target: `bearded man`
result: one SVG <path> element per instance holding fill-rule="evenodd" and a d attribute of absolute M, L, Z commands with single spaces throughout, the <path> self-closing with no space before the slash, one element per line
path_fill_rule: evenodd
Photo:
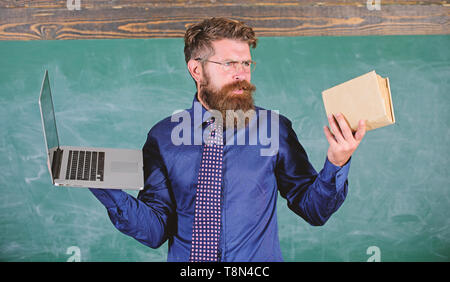
<path fill-rule="evenodd" d="M 151 248 L 158 248 L 168 239 L 168 261 L 283 261 L 279 241 L 276 208 L 278 190 L 290 209 L 312 225 L 323 225 L 342 204 L 347 194 L 348 185 L 347 178 L 351 157 L 365 134 L 365 123 L 361 120 L 357 132 L 353 134 L 342 115 L 328 117 L 331 130 L 324 125 L 324 134 L 329 143 L 323 168 L 319 173 L 313 168 L 288 119 L 271 111 L 267 116 L 267 111 L 254 105 L 253 95 L 256 88 L 251 82 L 251 75 L 255 65 L 251 57 L 250 48 L 256 48 L 257 39 L 252 28 L 241 22 L 222 18 L 211 18 L 190 26 L 186 31 L 184 52 L 188 70 L 197 88 L 191 108 L 186 111 L 190 119 L 188 130 L 205 132 L 200 143 L 181 144 L 173 142 L 173 130 L 180 124 L 169 117 L 157 123 L 150 131 L 143 149 L 145 186 L 136 198 L 121 190 L 105 189 L 90 189 L 107 209 L 109 217 L 117 229 Z M 268 146 L 262 142 L 247 144 L 235 144 L 234 137 L 262 130 L 278 135 L 279 143 L 272 154 L 261 154 L 261 149 Z M 200 118 L 195 117 L 195 108 L 201 109 Z M 269 120 L 277 120 L 275 130 Z"/>

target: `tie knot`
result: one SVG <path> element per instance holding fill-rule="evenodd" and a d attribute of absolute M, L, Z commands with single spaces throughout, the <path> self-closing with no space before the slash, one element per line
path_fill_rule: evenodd
<path fill-rule="evenodd" d="M 215 120 L 215 118 L 213 117 L 211 118 L 210 119 L 206 121 L 206 126 L 210 126 L 210 125 L 214 124 Z"/>
<path fill-rule="evenodd" d="M 219 145 L 223 145 L 223 134 L 222 125 L 215 123 L 215 120 L 213 116 L 211 119 L 207 121 L 207 126 L 210 127 L 211 132 L 210 130 L 209 137 L 207 143 L 211 144 L 211 143 Z"/>

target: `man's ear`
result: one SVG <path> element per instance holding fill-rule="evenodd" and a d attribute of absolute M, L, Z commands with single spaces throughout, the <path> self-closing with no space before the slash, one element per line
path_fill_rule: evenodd
<path fill-rule="evenodd" d="M 202 67 L 201 63 L 195 60 L 191 59 L 190 61 L 189 59 L 187 66 L 190 73 L 194 80 L 199 84 L 201 80 L 203 70 Z"/>

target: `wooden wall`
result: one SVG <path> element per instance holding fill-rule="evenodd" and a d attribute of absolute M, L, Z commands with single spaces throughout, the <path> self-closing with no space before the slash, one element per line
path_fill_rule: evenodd
<path fill-rule="evenodd" d="M 253 26 L 258 36 L 283 36 L 376 35 L 421 34 L 449 34 L 450 1 L 409 1 L 405 0 L 393 1 L 384 0 L 374 1 L 368 6 L 366 0 L 356 1 L 337 1 L 325 0 L 319 1 L 305 0 L 301 1 L 285 0 L 260 1 L 254 0 L 191 0 L 187 1 L 177 0 L 166 1 L 158 0 L 145 1 L 141 0 L 79 0 L 79 11 L 76 5 L 77 0 L 58 0 L 54 1 L 42 0 L 22 0 L 12 1 L 0 0 L 0 40 L 38 40 L 71 39 L 126 38 L 157 38 L 182 37 L 187 26 L 204 18 L 215 16 L 223 16 L 243 21 Z M 378 10 L 376 5 L 380 3 Z"/>

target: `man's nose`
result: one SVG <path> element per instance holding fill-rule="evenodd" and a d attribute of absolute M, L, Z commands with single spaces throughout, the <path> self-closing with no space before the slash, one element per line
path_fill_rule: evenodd
<path fill-rule="evenodd" d="M 233 80 L 237 81 L 241 81 L 246 79 L 246 77 L 244 73 L 235 73 L 233 76 Z"/>
<path fill-rule="evenodd" d="M 234 70 L 233 76 L 233 80 L 243 80 L 247 79 L 248 74 L 241 65 Z"/>

